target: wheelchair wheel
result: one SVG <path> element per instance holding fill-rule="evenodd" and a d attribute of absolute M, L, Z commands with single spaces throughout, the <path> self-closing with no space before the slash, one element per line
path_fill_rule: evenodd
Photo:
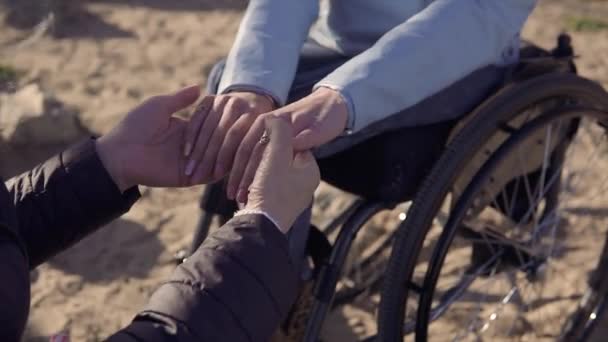
<path fill-rule="evenodd" d="M 379 335 L 381 341 L 401 341 L 410 334 L 418 341 L 520 340 L 524 341 L 553 340 L 579 341 L 587 336 L 608 292 L 608 248 L 606 244 L 608 230 L 608 98 L 602 87 L 571 74 L 548 74 L 505 88 L 480 107 L 452 141 L 421 187 L 403 224 L 398 228 L 384 283 L 379 314 Z"/>
<path fill-rule="evenodd" d="M 309 236 L 309 250 L 314 261 L 314 274 L 311 281 L 305 283 L 298 299 L 291 309 L 288 318 L 282 326 L 282 338 L 276 341 L 318 341 L 326 313 L 336 310 L 345 310 L 356 313 L 357 317 L 373 321 L 379 302 L 379 291 L 396 226 L 386 223 L 404 219 L 407 203 L 395 207 L 371 202 L 361 199 L 348 199 L 351 195 L 336 193 L 332 196 L 344 196 L 344 200 L 333 202 L 330 212 L 342 212 L 335 217 L 318 215 L 314 219 L 321 227 Z M 366 339 L 376 335 L 376 326 L 360 325 L 354 333 L 361 339 Z M 323 334 L 323 340 L 333 340 L 340 329 L 328 328 Z M 327 309 L 320 315 L 314 309 L 317 300 Z M 319 196 L 315 202 L 315 207 L 325 207 L 323 196 Z M 319 255 L 319 245 L 326 244 L 329 248 Z M 315 327 L 315 333 L 306 335 L 311 325 Z M 320 244 L 319 235 L 325 242 Z"/>
<path fill-rule="evenodd" d="M 341 271 L 341 277 L 338 282 L 331 307 L 335 308 L 351 302 L 364 293 L 368 295 L 378 292 L 379 286 L 383 277 L 383 271 L 387 263 L 394 236 L 395 225 L 387 224 L 387 221 L 403 220 L 409 203 L 406 203 L 392 209 L 387 208 L 370 218 L 353 241 Z M 338 234 L 329 234 L 331 239 L 336 240 L 333 236 Z M 331 233 L 324 229 L 325 234 Z"/>

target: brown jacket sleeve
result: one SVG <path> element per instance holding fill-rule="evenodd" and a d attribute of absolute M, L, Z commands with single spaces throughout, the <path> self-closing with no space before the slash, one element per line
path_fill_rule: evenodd
<path fill-rule="evenodd" d="M 290 261 L 286 237 L 263 215 L 245 215 L 236 217 L 209 236 L 195 254 L 176 269 L 169 281 L 165 282 L 151 297 L 148 304 L 130 325 L 110 338 L 110 342 L 137 341 L 268 341 L 286 315 L 296 296 L 297 284 L 297 275 Z"/>
<path fill-rule="evenodd" d="M 140 196 L 136 187 L 121 194 L 119 190 L 103 166 L 96 153 L 94 140 L 90 139 L 75 146 L 39 165 L 32 170 L 10 180 L 6 184 L 15 209 L 18 233 L 26 249 L 29 259 L 29 267 L 33 268 L 45 261 L 50 257 L 72 245 L 98 228 L 125 213 Z"/>

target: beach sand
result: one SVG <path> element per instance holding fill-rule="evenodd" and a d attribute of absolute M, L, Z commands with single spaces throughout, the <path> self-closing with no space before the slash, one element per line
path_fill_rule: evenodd
<path fill-rule="evenodd" d="M 173 1 L 151 0 L 100 0 L 88 2 L 71 10 L 70 15 L 63 17 L 52 33 L 37 38 L 32 30 L 17 29 L 5 23 L 0 26 L 0 63 L 23 71 L 22 83 L 38 83 L 42 89 L 78 111 L 78 116 L 85 129 L 81 135 L 106 133 L 133 107 L 145 98 L 192 84 L 204 84 L 211 66 L 228 53 L 246 2 L 234 0 L 189 0 Z M 167 278 L 175 266 L 173 254 L 188 245 L 199 213 L 198 204 L 202 186 L 189 189 L 142 189 L 142 198 L 127 214 L 40 267 L 33 273 L 31 311 L 25 341 L 46 341 L 51 334 L 68 331 L 73 341 L 99 341 L 127 324 L 160 282 Z M 608 2 L 587 2 L 543 0 L 524 29 L 524 37 L 548 48 L 554 47 L 556 35 L 568 28 L 570 16 L 608 16 Z M 325 341 L 350 341 L 374 332 L 377 295 L 371 294 L 366 302 L 372 305 L 350 305 L 335 311 L 326 322 L 323 335 Z M 608 87 L 608 29 L 589 32 L 572 32 L 580 73 Z M 24 146 L 1 149 L 4 176 L 23 170 L 62 148 L 61 144 L 54 146 Z M 315 217 L 317 222 L 331 216 L 348 201 L 335 190 L 322 185 Z M 397 216 L 392 212 L 381 222 L 394 222 Z"/>

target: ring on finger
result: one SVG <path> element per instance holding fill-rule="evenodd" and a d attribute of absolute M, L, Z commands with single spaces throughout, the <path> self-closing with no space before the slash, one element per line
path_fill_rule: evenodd
<path fill-rule="evenodd" d="M 267 145 L 270 140 L 270 138 L 267 131 L 264 131 L 264 132 L 259 141 L 260 145 Z"/>

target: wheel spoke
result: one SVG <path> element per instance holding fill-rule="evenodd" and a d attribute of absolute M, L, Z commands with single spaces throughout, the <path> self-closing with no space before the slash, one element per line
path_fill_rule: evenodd
<path fill-rule="evenodd" d="M 459 234 L 476 254 L 469 257 L 471 261 L 462 261 L 464 244 L 452 242 L 455 253 L 453 257 L 448 250 L 445 262 L 453 264 L 446 268 L 446 274 L 440 273 L 435 295 L 429 311 L 429 320 L 437 333 L 445 315 L 451 327 L 450 339 L 454 341 L 484 340 L 498 336 L 509 337 L 528 336 L 534 340 L 557 337 L 550 328 L 554 324 L 562 324 L 575 306 L 580 291 L 567 283 L 584 281 L 587 264 L 581 268 L 579 260 L 574 266 L 561 260 L 572 250 L 585 257 L 596 256 L 586 252 L 586 246 L 575 250 L 574 243 L 582 230 L 568 231 L 563 226 L 575 224 L 582 229 L 588 227 L 590 219 L 608 219 L 608 215 L 597 214 L 590 218 L 581 213 L 581 221 L 569 221 L 563 215 L 576 215 L 577 207 L 568 207 L 566 201 L 587 199 L 585 203 L 608 204 L 607 195 L 608 174 L 594 170 L 594 167 L 608 167 L 608 159 L 598 152 L 602 146 L 608 146 L 608 138 L 605 134 L 600 140 L 577 135 L 569 142 L 568 131 L 573 120 L 555 120 L 533 136 L 536 152 L 541 165 L 530 164 L 526 148 L 515 144 L 512 148 L 512 165 L 517 171 L 509 182 L 495 178 L 478 188 L 485 190 L 480 199 L 468 200 L 471 204 Z M 553 282 L 565 270 L 583 272 L 583 276 Z M 573 189 L 570 196 L 562 196 L 565 189 Z M 562 295 L 556 295 L 562 286 L 565 290 Z M 579 164 L 571 164 L 572 157 Z M 487 172 L 488 177 L 498 174 Z M 466 270 L 460 274 L 457 269 Z M 456 201 L 464 201 L 462 196 Z M 561 331 L 556 325 L 557 334 Z"/>

